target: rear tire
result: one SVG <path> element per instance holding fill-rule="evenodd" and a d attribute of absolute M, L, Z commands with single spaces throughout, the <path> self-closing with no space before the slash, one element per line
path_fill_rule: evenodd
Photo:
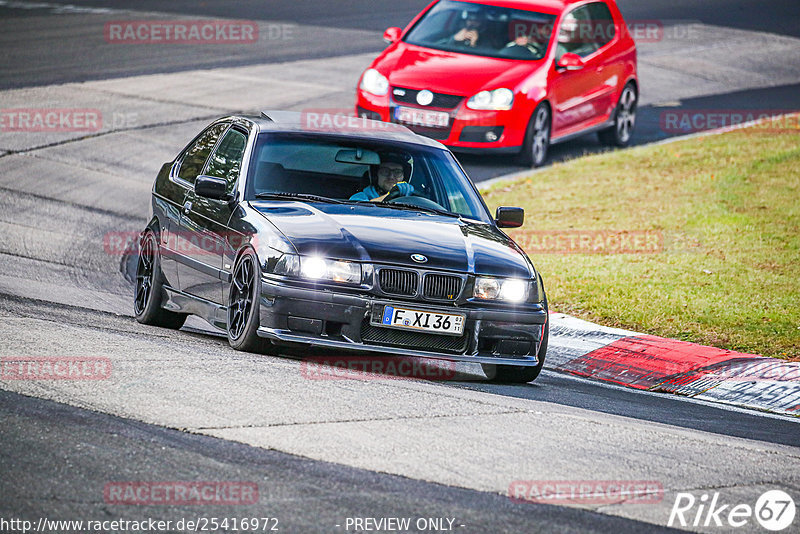
<path fill-rule="evenodd" d="M 598 135 L 600 142 L 608 146 L 625 147 L 630 145 L 636 121 L 636 112 L 638 101 L 638 96 L 634 85 L 630 83 L 625 86 L 622 92 L 618 103 L 614 113 L 614 122 L 613 126 L 599 132 Z"/>
<path fill-rule="evenodd" d="M 141 239 L 136 271 L 134 302 L 134 308 L 135 318 L 139 323 L 173 329 L 178 329 L 182 327 L 188 315 L 169 311 L 162 308 L 164 297 L 164 278 L 160 266 L 160 250 L 155 233 L 151 230 L 147 230 Z"/>
<path fill-rule="evenodd" d="M 231 347 L 241 351 L 267 353 L 274 352 L 274 346 L 269 340 L 259 337 L 257 333 L 260 322 L 261 271 L 255 252 L 251 249 L 246 249 L 240 256 L 235 267 L 229 293 L 227 313 L 227 336 Z"/>
<path fill-rule="evenodd" d="M 526 133 L 522 149 L 518 157 L 518 163 L 523 166 L 534 167 L 541 167 L 546 161 L 550 143 L 551 123 L 551 115 L 549 107 L 544 101 L 537 106 L 532 114 Z"/>
<path fill-rule="evenodd" d="M 490 382 L 497 383 L 520 384 L 532 382 L 539 376 L 544 365 L 549 339 L 549 329 L 550 325 L 548 316 L 545 325 L 541 343 L 537 354 L 538 364 L 532 367 L 505 365 L 482 364 L 483 369 Z M 548 311 L 546 296 L 545 298 L 545 311 Z"/>

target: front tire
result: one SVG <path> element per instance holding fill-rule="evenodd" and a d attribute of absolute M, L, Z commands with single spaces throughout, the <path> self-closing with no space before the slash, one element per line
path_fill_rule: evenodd
<path fill-rule="evenodd" d="M 638 97 L 634 84 L 630 83 L 625 86 L 622 92 L 618 103 L 614 113 L 614 125 L 597 133 L 600 142 L 608 146 L 625 147 L 630 145 L 634 128 L 636 123 L 636 113 L 638 101 Z"/>
<path fill-rule="evenodd" d="M 531 167 L 541 167 L 546 161 L 550 143 L 551 125 L 551 115 L 549 106 L 542 101 L 535 109 L 531 117 L 526 133 L 522 149 L 518 157 L 518 161 L 520 165 Z"/>
<path fill-rule="evenodd" d="M 164 292 L 164 280 L 160 264 L 160 251 L 155 233 L 151 230 L 147 230 L 141 239 L 136 272 L 134 303 L 135 318 L 139 323 L 173 329 L 178 329 L 182 327 L 188 315 L 169 311 L 162 308 Z"/>
<path fill-rule="evenodd" d="M 255 252 L 251 249 L 246 249 L 241 255 L 235 267 L 229 294 L 227 313 L 227 336 L 231 347 L 237 350 L 252 352 L 271 352 L 272 346 L 271 341 L 258 337 L 257 332 L 260 322 L 261 272 Z"/>

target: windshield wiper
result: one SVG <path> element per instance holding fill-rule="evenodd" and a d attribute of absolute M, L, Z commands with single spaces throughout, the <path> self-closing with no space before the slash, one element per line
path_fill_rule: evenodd
<path fill-rule="evenodd" d="M 459 219 L 463 216 L 457 213 L 446 211 L 446 210 L 420 206 L 408 203 L 396 202 L 384 203 L 383 202 L 375 204 L 382 207 L 396 208 L 406 210 L 423 211 L 446 216 L 454 217 Z"/>
<path fill-rule="evenodd" d="M 323 196 L 310 194 L 298 193 L 276 192 L 262 192 L 254 194 L 257 199 L 297 200 L 305 200 L 309 201 L 339 204 L 343 203 L 343 201 Z"/>

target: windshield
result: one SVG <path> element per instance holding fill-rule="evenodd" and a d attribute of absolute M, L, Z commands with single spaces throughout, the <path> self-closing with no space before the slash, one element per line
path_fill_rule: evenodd
<path fill-rule="evenodd" d="M 449 0 L 442 0 L 427 12 L 417 23 L 404 39 L 407 43 L 436 49 L 483 56 L 528 60 L 539 60 L 545 55 L 552 32 L 556 15 Z"/>
<path fill-rule="evenodd" d="M 491 219 L 479 195 L 452 155 L 448 151 L 437 148 L 385 141 L 358 140 L 332 136 L 280 133 L 266 133 L 259 135 L 249 168 L 245 199 L 268 198 L 290 200 L 294 197 L 308 202 L 332 200 L 344 202 L 378 204 L 398 208 L 450 214 L 490 223 Z"/>

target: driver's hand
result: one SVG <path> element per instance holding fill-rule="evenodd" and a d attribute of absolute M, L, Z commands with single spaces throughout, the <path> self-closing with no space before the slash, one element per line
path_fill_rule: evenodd
<path fill-rule="evenodd" d="M 476 46 L 476 44 L 478 40 L 478 35 L 477 31 L 473 30 L 470 30 L 466 32 L 465 37 L 465 41 L 469 42 L 470 46 Z"/>
<path fill-rule="evenodd" d="M 528 36 L 520 36 L 515 39 L 514 44 L 520 46 L 524 46 L 528 45 L 529 41 L 527 37 Z"/>
<path fill-rule="evenodd" d="M 408 182 L 402 181 L 395 184 L 389 192 L 389 195 L 396 192 L 396 196 L 408 196 L 412 194 L 415 188 Z"/>
<path fill-rule="evenodd" d="M 454 40 L 471 46 L 475 46 L 477 42 L 478 38 L 478 34 L 476 30 L 470 30 L 463 28 L 454 36 Z"/>
<path fill-rule="evenodd" d="M 412 195 L 414 191 L 414 187 L 410 184 L 404 181 L 395 184 L 386 195 L 374 200 L 381 202 L 388 202 L 401 197 L 408 196 Z"/>

